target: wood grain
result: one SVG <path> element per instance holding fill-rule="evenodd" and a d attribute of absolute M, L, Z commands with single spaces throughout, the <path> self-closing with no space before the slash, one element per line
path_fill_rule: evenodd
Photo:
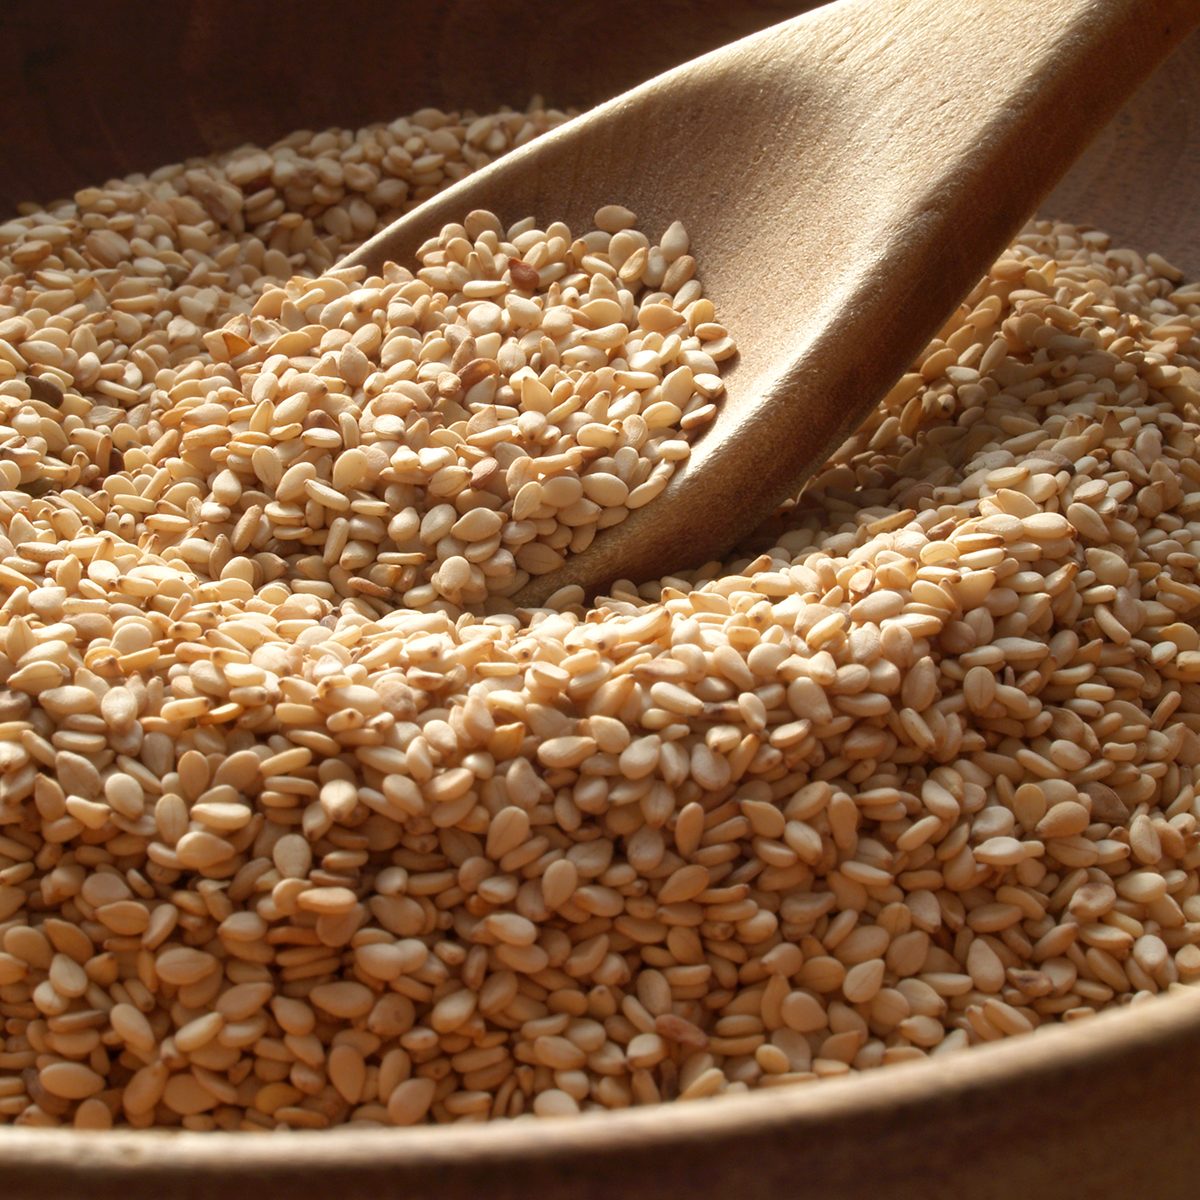
<path fill-rule="evenodd" d="M 1200 277 L 1200 34 L 1190 36 L 1109 123 L 1057 187 L 1040 204 L 1041 213 L 1100 228 L 1112 234 L 1118 244 L 1163 254 L 1194 279 Z"/>
<path fill-rule="evenodd" d="M 237 0 L 131 0 L 86 6 L 74 0 L 6 0 L 0 7 L 0 76 L 6 83 L 5 111 L 0 124 L 0 210 L 31 199 L 44 201 L 111 177 L 250 141 L 264 143 L 301 127 L 356 126 L 426 106 L 489 111 L 501 105 L 522 106 L 537 92 L 559 107 L 588 107 L 663 70 L 808 7 L 788 0 L 759 0 L 734 5 L 673 0 L 565 4 L 551 0 L 288 0 L 287 5 Z M 598 37 L 604 27 L 618 36 Z"/>
<path fill-rule="evenodd" d="M 6 0 L 0 7 L 0 75 L 7 89 L 0 119 L 0 213 L 26 200 L 48 201 L 104 179 L 250 141 L 263 143 L 300 127 L 355 126 L 429 104 L 479 109 L 524 103 L 536 92 L 560 107 L 589 107 L 697 55 L 814 6 L 810 0 L 655 0 L 584 0 L 570 5 L 551 0 L 413 0 L 291 0 L 285 20 L 281 7 L 233 0 L 121 0 L 120 4 L 82 5 L 75 0 Z M 1200 275 L 1195 189 L 1200 170 L 1200 36 L 1193 36 L 1137 94 L 1043 206 L 1044 211 L 1107 228 L 1132 245 L 1165 253 L 1194 276 Z"/>
<path fill-rule="evenodd" d="M 6 1200 L 227 1200 L 232 1195 L 364 1199 L 659 1200 L 714 1197 L 870 1200 L 1184 1200 L 1195 1195 L 1200 1169 L 1200 994 L 1169 997 L 1025 1039 L 854 1079 L 718 1101 L 536 1125 L 241 1137 L 0 1129 L 0 1192 Z M 7 99 L 0 113 L 0 210 L 31 197 L 46 199 L 110 176 L 249 140 L 263 141 L 295 128 L 383 119 L 417 105 L 520 103 L 535 90 L 559 105 L 591 105 L 691 56 L 808 7 L 803 3 L 611 0 L 562 4 L 544 0 L 250 4 L 237 0 L 165 4 L 152 0 L 83 6 L 71 0 L 7 0 L 0 8 L 0 63 Z M 1047 201 L 1042 211 L 1108 228 L 1133 246 L 1160 251 L 1200 277 L 1200 38 L 1194 36 L 1131 101 Z M 968 15 L 988 6 L 961 2 Z"/>

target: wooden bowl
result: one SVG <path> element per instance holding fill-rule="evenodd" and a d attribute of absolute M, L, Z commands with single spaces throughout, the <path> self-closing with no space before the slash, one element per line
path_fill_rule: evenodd
<path fill-rule="evenodd" d="M 704 1197 L 943 1198 L 1192 1197 L 1200 1174 L 1200 990 L 1183 992 L 1022 1039 L 847 1079 L 710 1101 L 547 1122 L 392 1131 L 355 1129 L 270 1135 L 106 1133 L 0 1128 L 0 1193 L 6 1200 L 281 1195 L 349 1200 L 392 1194 L 414 1200 Z M 9 0 L 0 10 L 0 75 L 9 91 L 0 121 L 0 211 L 24 199 L 48 200 L 109 177 L 247 141 L 265 141 L 300 126 L 355 125 L 433 104 L 446 107 L 522 105 L 537 91 L 554 105 L 585 107 L 689 57 L 811 6 L 785 0 L 744 2 L 488 0 L 260 4 L 142 0 L 84 7 L 67 0 Z M 1127 245 L 1162 253 L 1193 277 L 1200 276 L 1200 38 L 1192 38 L 1133 100 L 1045 203 L 1044 212 L 1106 229 Z"/>

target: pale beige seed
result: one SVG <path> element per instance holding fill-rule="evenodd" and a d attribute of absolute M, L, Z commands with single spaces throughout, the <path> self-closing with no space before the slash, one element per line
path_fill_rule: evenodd
<path fill-rule="evenodd" d="M 651 1068 L 664 1059 L 668 1051 L 665 1041 L 655 1032 L 638 1033 L 626 1046 L 626 1058 L 630 1066 L 636 1069 L 646 1069 Z"/>
<path fill-rule="evenodd" d="M 394 943 L 379 942 L 371 943 L 358 947 L 355 953 L 356 963 L 369 975 L 380 980 L 389 981 L 421 968 L 427 957 L 427 952 L 422 942 L 414 940 Z"/>
<path fill-rule="evenodd" d="M 616 233 L 633 225 L 636 219 L 635 215 L 628 209 L 618 204 L 609 204 L 597 210 L 594 217 L 597 227 L 608 233 Z"/>
<path fill-rule="evenodd" d="M 692 900 L 707 888 L 709 881 L 709 871 L 698 863 L 681 867 L 673 873 L 663 885 L 658 894 L 659 903 L 672 904 Z"/>
<path fill-rule="evenodd" d="M 328 1071 L 330 1081 L 344 1100 L 349 1104 L 357 1104 L 362 1096 L 366 1081 L 367 1071 L 363 1056 L 354 1046 L 347 1044 L 333 1046 L 328 1056 Z"/>
<path fill-rule="evenodd" d="M 565 858 L 556 860 L 548 866 L 542 878 L 542 889 L 543 899 L 548 909 L 554 910 L 562 907 L 574 893 L 578 884 L 578 872 L 574 863 Z"/>
<path fill-rule="evenodd" d="M 531 945 L 537 938 L 537 925 L 516 913 L 495 913 L 488 917 L 486 923 L 488 930 L 499 941 L 508 945 L 517 946 Z"/>
<path fill-rule="evenodd" d="M 977 860 L 995 866 L 1012 866 L 1023 860 L 1029 852 L 1029 843 L 1023 844 L 1015 838 L 1007 837 L 997 837 L 989 839 L 974 849 L 974 855 Z"/>
<path fill-rule="evenodd" d="M 357 903 L 357 898 L 354 892 L 345 887 L 318 887 L 301 892 L 296 899 L 297 907 L 304 911 L 328 915 L 341 915 L 351 911 Z"/>
<path fill-rule="evenodd" d="M 109 1013 L 109 1020 L 114 1031 L 127 1045 L 144 1055 L 148 1055 L 155 1047 L 156 1041 L 151 1027 L 144 1014 L 132 1005 L 127 1003 L 120 1003 L 113 1006 Z"/>
<path fill-rule="evenodd" d="M 301 879 L 307 877 L 312 861 L 312 851 L 306 839 L 299 834 L 287 834 L 280 838 L 276 843 L 272 853 L 273 860 L 278 870 L 286 878 Z"/>
<path fill-rule="evenodd" d="M 374 994 L 364 985 L 347 980 L 330 983 L 319 984 L 308 994 L 312 1003 L 329 1015 L 343 1019 L 352 1019 L 366 1015 L 374 1004 Z"/>
<path fill-rule="evenodd" d="M 478 1002 L 477 994 L 465 988 L 441 999 L 433 1006 L 429 1019 L 432 1028 L 439 1033 L 449 1033 L 460 1028 L 473 1014 Z"/>
<path fill-rule="evenodd" d="M 175 853 L 179 863 L 189 869 L 201 871 L 228 860 L 235 853 L 233 845 L 227 840 L 211 833 L 200 831 L 193 831 L 184 834 L 175 845 Z"/>
<path fill-rule="evenodd" d="M 1084 805 L 1068 800 L 1054 805 L 1038 823 L 1035 830 L 1039 837 L 1049 838 L 1074 836 L 1083 832 L 1091 822 L 1090 814 Z"/>
<path fill-rule="evenodd" d="M 347 491 L 360 485 L 367 471 L 368 459 L 364 451 L 357 448 L 350 448 L 340 454 L 334 464 L 332 478 L 333 486 L 340 491 Z"/>
<path fill-rule="evenodd" d="M 857 1004 L 867 1004 L 878 992 L 883 982 L 886 967 L 882 959 L 870 959 L 852 966 L 848 971 L 842 984 L 842 991 L 848 1001 Z"/>
<path fill-rule="evenodd" d="M 673 1013 L 665 1013 L 656 1017 L 654 1029 L 665 1040 L 696 1049 L 702 1049 L 708 1045 L 708 1036 L 702 1029 L 692 1022 Z"/>
<path fill-rule="evenodd" d="M 122 1105 L 125 1113 L 132 1117 L 137 1117 L 150 1112 L 162 1097 L 169 1074 L 168 1068 L 159 1060 L 136 1071 L 125 1088 L 122 1097 Z"/>
<path fill-rule="evenodd" d="M 159 953 L 154 962 L 155 973 L 163 982 L 177 986 L 184 986 L 195 983 L 216 971 L 219 964 L 215 957 L 208 953 L 188 947 L 171 947 Z"/>
<path fill-rule="evenodd" d="M 116 774 L 108 776 L 104 784 L 104 796 L 109 805 L 122 816 L 132 820 L 137 819 L 144 810 L 145 798 L 143 787 L 135 778 L 127 774 Z"/>
<path fill-rule="evenodd" d="M 217 1097 L 203 1087 L 191 1071 L 173 1075 L 167 1080 L 162 1097 L 163 1103 L 174 1112 L 182 1116 L 189 1116 L 208 1111 L 215 1107 L 218 1102 Z"/>
<path fill-rule="evenodd" d="M 389 1096 L 387 1102 L 387 1118 L 394 1125 L 413 1125 L 422 1121 L 428 1112 L 437 1088 L 433 1080 L 426 1078 L 415 1078 L 399 1083 Z"/>
<path fill-rule="evenodd" d="M 587 1057 L 584 1051 L 568 1039 L 557 1036 L 541 1036 L 534 1042 L 534 1052 L 539 1062 L 553 1070 L 572 1070 L 580 1068 L 586 1063 Z"/>
<path fill-rule="evenodd" d="M 315 1024 L 316 1016 L 310 1007 L 304 1002 L 291 997 L 276 995 L 270 1000 L 270 1008 L 275 1018 L 286 1032 L 298 1036 L 304 1036 L 311 1032 Z"/>
<path fill-rule="evenodd" d="M 111 1129 L 113 1125 L 113 1118 L 109 1107 L 100 1098 L 95 1097 L 83 1100 L 76 1110 L 73 1125 L 78 1129 L 98 1131 Z"/>
<path fill-rule="evenodd" d="M 76 998 L 82 996 L 87 990 L 89 982 L 86 972 L 75 960 L 64 954 L 57 954 L 51 962 L 49 970 L 49 979 L 56 992 L 65 997 Z"/>
<path fill-rule="evenodd" d="M 80 1063 L 59 1061 L 42 1067 L 38 1073 L 38 1079 L 42 1087 L 52 1095 L 67 1100 L 81 1100 L 94 1095 L 104 1089 L 104 1079 L 101 1075 Z"/>
<path fill-rule="evenodd" d="M 181 1053 L 191 1054 L 208 1043 L 219 1034 L 224 1024 L 224 1017 L 218 1012 L 212 1012 L 196 1018 L 174 1032 L 173 1036 L 176 1047 Z"/>
<path fill-rule="evenodd" d="M 256 942 L 261 939 L 267 928 L 266 922 L 256 912 L 245 911 L 231 913 L 220 925 L 218 931 L 222 938 L 239 942 Z"/>
<path fill-rule="evenodd" d="M 534 1113 L 540 1117 L 568 1117 L 577 1114 L 580 1110 L 578 1101 L 568 1093 L 560 1089 L 552 1088 L 538 1093 L 534 1101 Z"/>
<path fill-rule="evenodd" d="M 788 1027 L 800 1033 L 810 1033 L 825 1027 L 828 1020 L 825 1010 L 813 996 L 805 992 L 793 991 L 785 997 L 781 1009 L 781 1014 Z"/>
<path fill-rule="evenodd" d="M 596 741 L 589 737 L 567 736 L 547 740 L 538 747 L 538 759 L 546 766 L 552 768 L 563 768 L 577 766 L 597 751 Z"/>
<path fill-rule="evenodd" d="M 98 708 L 98 700 L 94 693 L 87 688 L 67 685 L 63 687 L 48 689 L 39 694 L 39 705 L 58 720 L 77 714 L 92 712 Z"/>
<path fill-rule="evenodd" d="M 332 780 L 323 785 L 320 792 L 320 802 L 333 820 L 342 821 L 350 817 L 358 803 L 358 790 L 352 782 L 347 780 Z"/>
<path fill-rule="evenodd" d="M 260 761 L 259 766 L 260 772 L 264 778 L 274 775 L 285 775 L 297 769 L 304 767 L 311 759 L 311 751 L 304 747 L 296 747 L 288 750 L 281 751 Z"/>
<path fill-rule="evenodd" d="M 216 1002 L 216 1010 L 227 1022 L 245 1020 L 258 1011 L 271 1000 L 275 990 L 268 981 L 238 983 L 222 992 Z"/>

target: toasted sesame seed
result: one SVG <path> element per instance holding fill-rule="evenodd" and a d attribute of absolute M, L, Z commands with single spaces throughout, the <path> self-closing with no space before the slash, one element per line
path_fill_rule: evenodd
<path fill-rule="evenodd" d="M 316 985 L 309 994 L 310 999 L 320 1009 L 332 1016 L 347 1019 L 364 1016 L 369 1012 L 374 1002 L 373 993 L 364 985 L 348 980 Z"/>
<path fill-rule="evenodd" d="M 53 1096 L 68 1100 L 81 1100 L 94 1095 L 104 1089 L 104 1077 L 80 1063 L 60 1061 L 42 1067 L 38 1074 L 38 1079 L 42 1087 Z"/>
<path fill-rule="evenodd" d="M 425 1117 L 432 1103 L 436 1088 L 434 1081 L 427 1078 L 414 1078 L 399 1083 L 391 1093 L 387 1101 L 387 1117 L 393 1124 L 401 1126 L 417 1124 Z"/>

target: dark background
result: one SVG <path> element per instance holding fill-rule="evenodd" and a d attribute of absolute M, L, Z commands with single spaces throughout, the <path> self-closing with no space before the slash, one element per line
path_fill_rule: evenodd
<path fill-rule="evenodd" d="M 26 199 L 46 201 L 112 177 L 248 141 L 266 143 L 299 127 L 354 126 L 394 117 L 425 105 L 489 112 L 500 105 L 525 106 L 535 87 L 553 107 L 588 107 L 690 58 L 813 6 L 812 0 L 726 0 L 720 3 L 666 0 L 379 0 L 1 0 L 0 5 L 0 77 L 4 91 L 0 121 L 0 211 Z"/>

